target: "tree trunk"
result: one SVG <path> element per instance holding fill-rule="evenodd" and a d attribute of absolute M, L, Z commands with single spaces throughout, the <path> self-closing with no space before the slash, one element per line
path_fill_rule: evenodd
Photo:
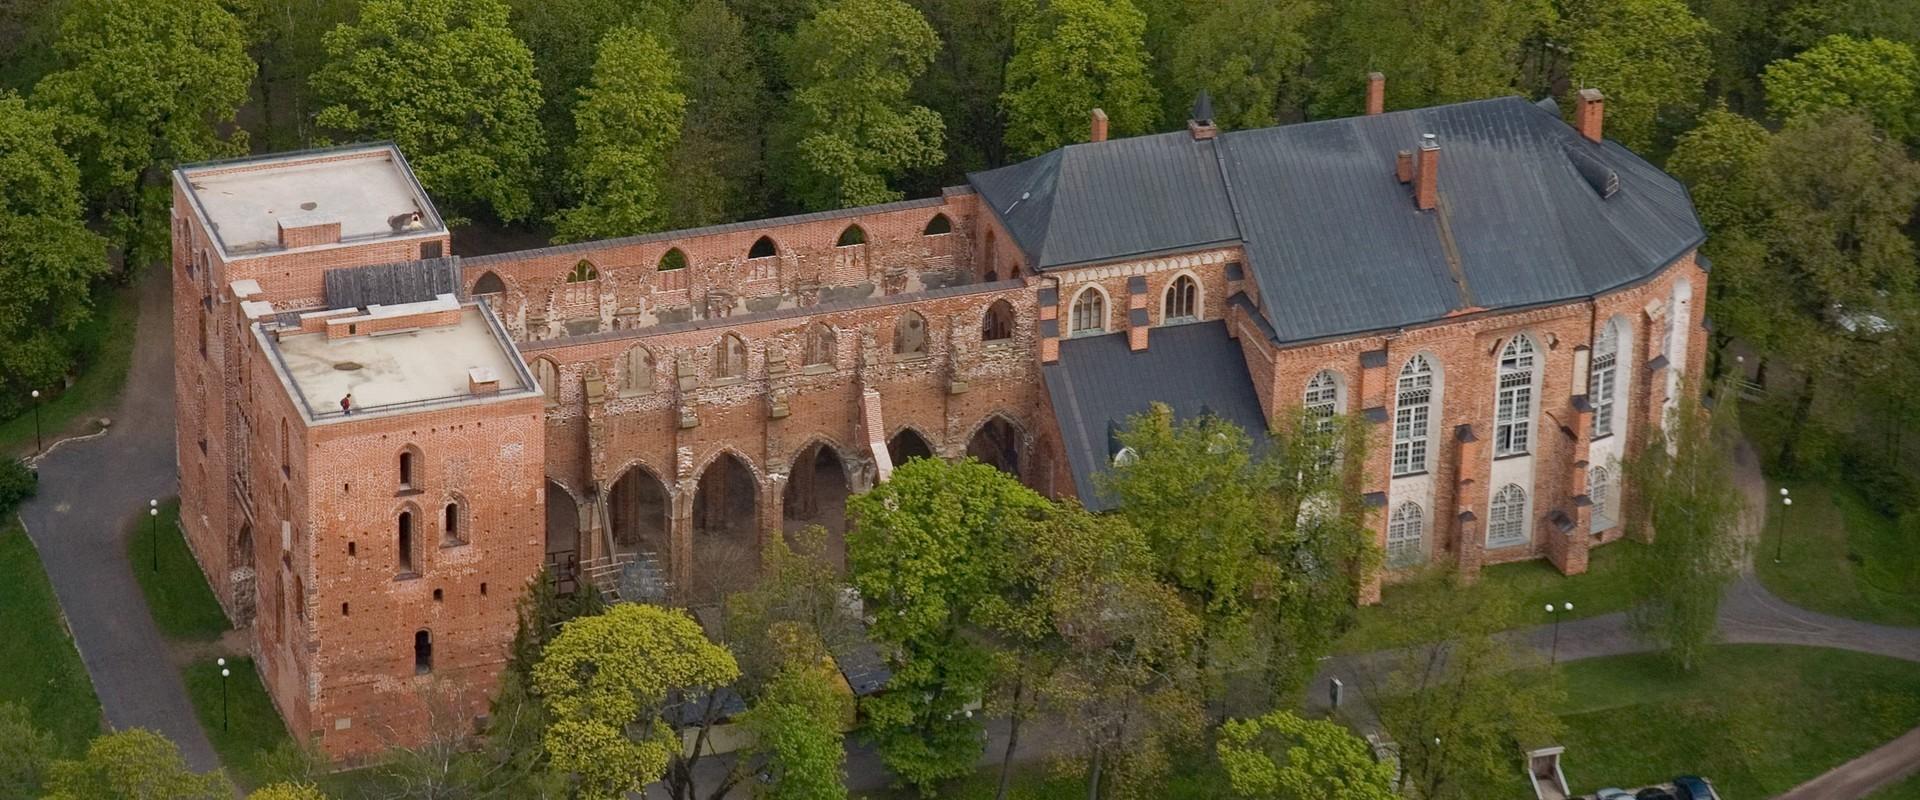
<path fill-rule="evenodd" d="M 1795 473 L 1796 447 L 1810 413 L 1814 398 L 1816 376 L 1810 371 L 1802 387 L 1782 442 L 1779 457 L 1780 468 L 1786 474 L 1791 475 Z"/>
<path fill-rule="evenodd" d="M 1020 729 L 1024 714 L 1021 704 L 1024 687 L 1024 680 L 1016 683 L 1013 690 L 1012 712 L 1009 717 L 1009 728 L 1008 741 L 1003 756 L 1002 767 L 997 790 L 995 796 L 996 800 L 1006 800 L 1010 786 L 1011 768 L 1017 747 Z"/>
<path fill-rule="evenodd" d="M 1088 772 L 1087 800 L 1099 800 L 1100 794 L 1100 785 L 1102 777 L 1102 749 L 1096 747 L 1093 752 Z"/>

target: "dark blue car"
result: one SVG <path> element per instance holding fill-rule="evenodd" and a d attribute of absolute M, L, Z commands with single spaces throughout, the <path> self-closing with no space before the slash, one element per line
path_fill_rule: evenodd
<path fill-rule="evenodd" d="M 1705 779 L 1695 776 L 1677 776 L 1673 780 L 1678 800 L 1719 800 L 1719 796 L 1713 789 L 1711 783 Z"/>

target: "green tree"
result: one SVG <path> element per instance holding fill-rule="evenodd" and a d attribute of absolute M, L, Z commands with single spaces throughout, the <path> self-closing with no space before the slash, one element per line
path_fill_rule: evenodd
<path fill-rule="evenodd" d="M 10 92 L 0 92 L 0 391 L 10 398 L 26 397 L 32 389 L 54 387 L 73 364 L 75 355 L 74 331 L 91 316 L 90 288 L 106 269 L 106 242 L 84 226 L 79 170 L 58 145 L 55 121 L 50 114 L 32 109 Z M 9 416 L 20 407 L 18 399 L 0 403 L 0 416 Z"/>
<path fill-rule="evenodd" d="M 314 90 L 324 104 L 316 122 L 344 137 L 389 139 L 399 144 L 419 178 L 436 200 L 468 213 L 486 209 L 505 222 L 523 219 L 534 210 L 530 187 L 537 184 L 536 158 L 546 145 L 538 120 L 540 94 L 529 49 L 512 33 L 504 0 L 365 0 L 355 23 L 340 25 L 323 38 L 328 63 L 313 77 Z"/>
<path fill-rule="evenodd" d="M 94 210 L 107 221 L 132 267 L 163 258 L 168 251 L 171 193 L 165 176 L 176 164 L 245 152 L 244 132 L 223 139 L 218 126 L 233 123 L 236 109 L 245 101 L 256 67 L 247 55 L 240 22 L 213 0 L 161 0 L 133 3 L 116 0 L 70 0 L 55 47 L 63 68 L 43 78 L 33 93 L 34 104 L 59 112 L 67 152 L 80 154 L 81 185 Z"/>
<path fill-rule="evenodd" d="M 510 21 L 515 35 L 524 42 L 533 59 L 534 77 L 538 80 L 551 142 L 561 148 L 572 144 L 572 111 L 580 91 L 592 81 L 605 35 L 622 26 L 660 33 L 672 30 L 672 21 L 685 4 L 684 0 L 510 0 Z"/>
<path fill-rule="evenodd" d="M 1715 265 L 1713 279 L 1708 283 L 1709 303 L 1718 324 L 1713 331 L 1717 371 L 1721 349 L 1737 335 L 1762 348 L 1768 347 L 1775 321 L 1787 312 L 1787 299 L 1768 273 L 1764 240 L 1768 215 L 1762 195 L 1762 168 L 1771 143 L 1770 134 L 1756 122 L 1722 107 L 1704 113 L 1694 128 L 1679 138 L 1665 168 L 1688 185 L 1697 214 L 1709 235 L 1701 250 Z"/>
<path fill-rule="evenodd" d="M 1582 0 L 1565 16 L 1564 34 L 1573 52 L 1570 75 L 1575 85 L 1601 88 L 1608 98 L 1606 134 L 1629 148 L 1644 152 L 1663 142 L 1662 131 L 1675 130 L 1694 116 L 1703 98 L 1711 56 L 1708 41 L 1711 29 L 1680 0 Z"/>
<path fill-rule="evenodd" d="M 1373 705 L 1388 736 L 1398 745 L 1401 773 L 1398 791 L 1429 800 L 1467 800 L 1484 796 L 1487 786 L 1509 785 L 1517 752 L 1556 739 L 1561 725 L 1552 711 L 1563 695 L 1556 675 L 1492 635 L 1510 624 L 1517 610 L 1488 595 L 1451 586 L 1445 591 L 1426 593 L 1401 608 L 1399 613 L 1413 640 L 1427 643 L 1398 651 L 1390 660 L 1384 680 L 1369 670 L 1360 674 L 1356 683 Z"/>
<path fill-rule="evenodd" d="M 969 632 L 984 601 L 999 591 L 1009 571 L 1005 559 L 1020 526 L 1039 524 L 1048 512 L 1049 502 L 1001 471 L 971 459 L 956 464 L 936 459 L 913 459 L 895 469 L 888 481 L 848 502 L 855 525 L 847 541 L 853 579 L 873 620 L 868 635 L 888 652 L 893 674 L 886 692 L 865 700 L 870 732 L 887 766 L 905 782 L 929 794 L 941 780 L 969 773 L 981 749 L 980 723 L 962 712 L 967 705 L 984 697 L 991 670 L 988 652 Z"/>
<path fill-rule="evenodd" d="M 728 644 L 735 653 L 748 683 L 758 686 L 770 680 L 798 656 L 793 655 L 792 635 L 776 635 L 783 626 L 797 626 L 829 652 L 841 652 L 860 643 L 859 621 L 844 601 L 848 584 L 840 569 L 826 557 L 827 530 L 816 525 L 803 529 L 792 546 L 782 536 L 769 541 L 763 549 L 760 578 L 752 589 L 731 595 L 726 599 Z"/>
<path fill-rule="evenodd" d="M 57 745 L 51 735 L 34 727 L 27 709 L 12 702 L 0 702 L 0 796 L 22 798 L 37 796 L 44 775 L 57 754 Z"/>
<path fill-rule="evenodd" d="M 1762 77 L 1771 113 L 1784 119 L 1823 115 L 1835 111 L 1849 111 L 1865 115 L 1879 127 L 1896 137 L 1909 138 L 1920 132 L 1920 61 L 1910 45 L 1879 38 L 1863 39 L 1835 34 L 1792 58 L 1769 63 Z"/>
<path fill-rule="evenodd" d="M 310 78 L 326 61 L 321 37 L 334 27 L 351 20 L 358 5 L 357 0 L 222 0 L 241 21 L 247 33 L 251 56 L 259 68 L 253 88 L 253 105 L 257 113 L 257 126 L 250 131 L 256 151 L 279 151 L 309 147 L 313 141 L 312 116 L 315 107 L 310 90 Z"/>
<path fill-rule="evenodd" d="M 799 25 L 785 51 L 786 74 L 793 88 L 779 136 L 790 200 L 807 209 L 817 210 L 889 202 L 904 197 L 887 183 L 911 170 L 935 167 L 942 159 L 942 122 L 938 114 L 907 99 L 912 85 L 932 61 L 941 43 L 926 20 L 902 0 L 836 0 Z"/>
<path fill-rule="evenodd" d="M 1171 79 L 1181 98 L 1191 98 L 1204 88 L 1213 98 L 1218 125 L 1231 128 L 1257 128 L 1300 118 L 1306 101 L 1307 78 L 1306 69 L 1311 52 L 1310 33 L 1326 7 L 1315 0 L 1229 0 L 1215 5 L 1178 35 L 1171 58 Z"/>
<path fill-rule="evenodd" d="M 752 708 L 740 723 L 755 735 L 755 743 L 745 756 L 757 763 L 768 781 L 755 784 L 755 796 L 769 800 L 843 800 L 848 796 L 843 766 L 845 754 L 842 731 L 853 717 L 853 703 L 819 638 L 799 624 L 783 623 L 772 635 L 780 641 L 783 666 L 757 691 Z"/>
<path fill-rule="evenodd" d="M 43 800 L 232 800 L 235 789 L 219 771 L 200 774 L 192 771 L 173 743 L 157 733 L 136 728 L 100 736 L 91 742 L 84 757 L 80 760 L 55 762 L 46 780 L 47 794 Z"/>
<path fill-rule="evenodd" d="M 1525 44 L 1550 26 L 1556 15 L 1545 0 L 1352 0 L 1336 4 L 1326 46 L 1321 57 L 1313 109 L 1316 117 L 1356 114 L 1363 107 L 1365 74 L 1378 70 L 1386 75 L 1386 103 L 1393 108 L 1412 108 L 1513 94 L 1520 89 Z"/>
<path fill-rule="evenodd" d="M 708 693 L 739 678 L 739 668 L 730 652 L 708 640 L 696 622 L 683 611 L 638 604 L 618 604 L 602 614 L 570 620 L 548 644 L 533 671 L 533 682 L 550 718 L 543 742 L 555 769 L 576 775 L 578 795 L 586 800 L 614 800 L 662 777 L 686 753 L 679 734 L 670 723 L 669 707 L 686 694 Z"/>
<path fill-rule="evenodd" d="M 1100 108 L 1107 112 L 1112 136 L 1123 136 L 1149 132 L 1158 115 L 1159 94 L 1148 77 L 1148 56 L 1142 41 L 1146 18 L 1129 0 L 1006 0 L 1004 16 L 1015 21 L 1012 58 L 1007 65 L 1005 91 L 1000 100 L 1006 115 L 1006 144 L 1011 153 L 1031 157 L 1087 138 L 1090 110 Z"/>
<path fill-rule="evenodd" d="M 1660 648 L 1679 670 L 1690 671 L 1698 666 L 1718 637 L 1718 613 L 1725 589 L 1738 576 L 1743 548 L 1738 529 L 1746 505 L 1732 478 L 1736 434 L 1733 420 L 1736 404 L 1726 403 L 1710 417 L 1683 384 L 1680 402 L 1652 443 L 1626 462 L 1625 473 L 1638 491 L 1629 521 L 1652 541 L 1637 552 L 1628 580 L 1635 603 L 1628 611 L 1629 626 L 1638 636 Z"/>
<path fill-rule="evenodd" d="M 1005 164 L 1004 121 L 999 104 L 1012 47 L 1012 20 L 1003 14 L 1003 0 L 910 0 L 928 21 L 944 44 L 931 68 L 913 87 L 915 101 L 936 111 L 943 119 L 947 155 L 942 176 L 944 184 L 962 182 L 966 173 Z"/>
<path fill-rule="evenodd" d="M 681 67 L 680 91 L 688 98 L 681 136 L 669 160 L 668 172 L 670 224 L 679 229 L 747 219 L 766 208 L 764 119 L 771 100 L 766 89 L 764 73 L 754 59 L 751 41 L 741 21 L 722 0 L 696 0 L 678 19 L 675 47 Z"/>
<path fill-rule="evenodd" d="M 247 795 L 247 800 L 328 800 L 327 796 L 312 784 L 278 783 L 260 788 Z"/>
<path fill-rule="evenodd" d="M 664 229 L 669 215 L 666 182 L 668 157 L 678 141 L 686 97 L 676 90 L 680 69 L 671 52 L 646 31 L 625 26 L 603 37 L 591 84 L 583 89 L 575 113 L 578 137 L 573 149 L 570 177 L 577 204 L 555 215 L 556 243 L 635 235 Z"/>
<path fill-rule="evenodd" d="M 1284 709 L 1257 718 L 1227 721 L 1221 728 L 1215 749 L 1235 794 L 1246 800 L 1394 800 L 1399 797 L 1393 788 L 1394 771 L 1391 764 L 1375 761 L 1366 742 L 1335 722 L 1305 719 Z"/>

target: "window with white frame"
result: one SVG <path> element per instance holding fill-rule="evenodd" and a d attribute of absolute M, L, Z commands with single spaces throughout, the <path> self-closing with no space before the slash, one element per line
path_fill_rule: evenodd
<path fill-rule="evenodd" d="M 1312 377 L 1307 385 L 1303 400 L 1306 413 L 1311 417 L 1318 419 L 1329 419 L 1338 413 L 1338 383 L 1332 372 L 1323 370 Z"/>
<path fill-rule="evenodd" d="M 1422 545 L 1424 526 L 1424 511 L 1418 503 L 1408 501 L 1396 508 L 1390 519 L 1387 538 L 1386 556 L 1388 568 L 1400 569 L 1416 565 L 1424 560 L 1424 549 Z"/>
<path fill-rule="evenodd" d="M 1106 323 L 1105 297 L 1097 290 L 1090 287 L 1081 291 L 1072 303 L 1070 318 L 1069 335 L 1073 336 L 1104 332 Z"/>
<path fill-rule="evenodd" d="M 1614 484 L 1616 474 L 1605 465 L 1596 465 L 1589 470 L 1588 495 L 1591 506 L 1590 530 L 1595 533 L 1612 529 L 1618 524 L 1614 507 L 1615 499 L 1617 495 Z"/>
<path fill-rule="evenodd" d="M 1163 323 L 1195 320 L 1198 316 L 1198 283 L 1190 276 L 1182 275 L 1175 278 L 1166 290 L 1163 305 Z"/>
<path fill-rule="evenodd" d="M 1530 453 L 1536 352 L 1532 340 L 1524 335 L 1517 335 L 1507 345 L 1501 355 L 1498 371 L 1495 441 L 1495 457 Z"/>
<path fill-rule="evenodd" d="M 1619 336 L 1617 323 L 1609 322 L 1603 328 L 1595 344 L 1591 364 L 1589 393 L 1593 412 L 1593 438 L 1609 437 L 1613 433 L 1616 386 L 1616 371 Z"/>
<path fill-rule="evenodd" d="M 1528 537 L 1526 521 L 1526 491 L 1516 484 L 1507 484 L 1495 494 L 1490 507 L 1486 547 L 1490 549 L 1509 547 L 1525 543 Z"/>
<path fill-rule="evenodd" d="M 1403 366 L 1397 382 L 1394 431 L 1393 474 L 1397 476 L 1426 472 L 1434 375 L 1431 364 L 1425 356 L 1416 355 Z"/>

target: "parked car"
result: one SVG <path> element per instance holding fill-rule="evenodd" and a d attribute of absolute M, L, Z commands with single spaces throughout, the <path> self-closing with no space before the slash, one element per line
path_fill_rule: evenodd
<path fill-rule="evenodd" d="M 1678 800 L 1719 800 L 1719 797 L 1708 780 L 1695 776 L 1678 776 L 1673 779 Z"/>
<path fill-rule="evenodd" d="M 1633 794 L 1622 789 L 1614 787 L 1609 787 L 1598 790 L 1595 795 L 1595 800 L 1635 800 Z"/>
<path fill-rule="evenodd" d="M 1665 789 L 1658 787 L 1648 787 L 1641 790 L 1634 795 L 1634 800 L 1678 800 L 1673 794 Z"/>

